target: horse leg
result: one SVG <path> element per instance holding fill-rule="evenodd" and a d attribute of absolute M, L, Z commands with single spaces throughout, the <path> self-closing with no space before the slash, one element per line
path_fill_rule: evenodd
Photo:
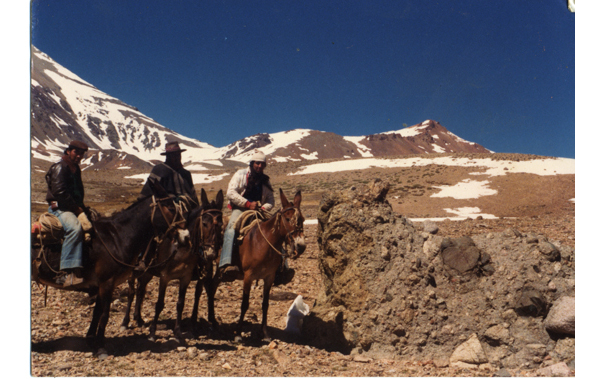
<path fill-rule="evenodd" d="M 95 339 L 97 348 L 97 355 L 100 360 L 104 360 L 109 356 L 104 346 L 105 338 L 105 331 L 108 321 L 110 313 L 110 307 L 112 300 L 114 286 L 112 280 L 108 282 L 101 286 L 100 285 L 97 302 L 98 300 L 101 305 L 101 313 L 99 318 L 97 331 Z"/>
<path fill-rule="evenodd" d="M 184 308 L 187 289 L 192 278 L 182 278 L 180 280 L 178 301 L 176 306 L 177 312 L 176 320 L 174 328 L 174 334 L 176 339 L 179 344 L 185 345 L 186 343 L 185 339 L 182 334 L 181 331 L 182 316 Z"/>
<path fill-rule="evenodd" d="M 86 335 L 89 342 L 93 341 L 96 337 L 99 320 L 102 312 L 102 299 L 98 294 L 96 297 L 95 305 L 93 310 L 92 319 Z"/>
<path fill-rule="evenodd" d="M 238 323 L 238 332 L 241 336 L 243 320 L 245 315 L 245 314 L 249 307 L 249 299 L 252 281 L 248 278 L 244 277 L 243 288 L 243 294 L 241 308 L 241 312 L 240 317 Z"/>
<path fill-rule="evenodd" d="M 274 276 L 268 280 L 263 280 L 264 289 L 263 290 L 262 313 L 262 333 L 261 338 L 270 342 L 270 338 L 267 331 L 267 316 L 269 304 L 270 291 L 274 280 Z"/>
<path fill-rule="evenodd" d="M 194 298 L 194 302 L 191 316 L 192 324 L 196 327 L 198 323 L 198 316 L 199 300 L 201 296 L 203 289 L 203 284 L 201 279 L 197 279 L 199 280 L 196 282 Z"/>
<path fill-rule="evenodd" d="M 130 320 L 130 315 L 131 305 L 132 305 L 135 294 L 135 279 L 133 276 L 128 279 L 128 294 L 127 298 L 128 300 L 126 308 L 124 317 L 121 325 L 120 330 L 123 331 L 127 330 Z"/>
<path fill-rule="evenodd" d="M 164 308 L 164 300 L 168 281 L 161 276 L 159 286 L 159 292 L 157 302 L 155 308 L 155 314 L 152 322 L 149 329 L 150 334 L 148 339 L 153 342 L 157 341 L 156 340 L 155 331 L 156 333 L 158 319 L 160 314 Z"/>
<path fill-rule="evenodd" d="M 207 296 L 207 304 L 208 320 L 210 324 L 214 327 L 218 327 L 218 322 L 216 319 L 215 314 L 214 303 L 216 291 L 220 283 L 220 273 L 213 273 L 212 269 L 210 272 L 212 277 L 207 277 L 204 284 Z"/>
<path fill-rule="evenodd" d="M 142 327 L 144 325 L 144 321 L 141 314 L 142 306 L 146 293 L 147 285 L 152 278 L 152 275 L 146 273 L 137 279 L 138 286 L 135 292 L 135 299 L 136 299 L 133 318 L 136 323 L 138 327 Z"/>

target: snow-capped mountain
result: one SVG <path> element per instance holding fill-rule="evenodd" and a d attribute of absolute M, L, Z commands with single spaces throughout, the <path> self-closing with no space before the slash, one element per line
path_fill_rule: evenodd
<path fill-rule="evenodd" d="M 82 164 L 91 164 L 106 161 L 108 157 L 112 157 L 116 166 L 123 161 L 141 163 L 159 159 L 166 143 L 172 141 L 177 141 L 200 159 L 212 159 L 217 149 L 210 145 L 182 135 L 162 126 L 133 107 L 101 91 L 54 61 L 48 56 L 32 46 L 31 97 L 31 132 L 33 157 L 54 161 L 71 139 L 78 139 L 88 143 L 93 154 Z"/>
<path fill-rule="evenodd" d="M 400 130 L 365 136 L 345 137 L 333 133 L 306 129 L 297 129 L 278 133 L 254 135 L 219 148 L 182 135 L 159 124 L 133 107 L 99 90 L 59 64 L 32 45 L 31 78 L 31 119 L 32 157 L 55 162 L 71 139 L 84 140 L 90 147 L 91 154 L 82 162 L 82 167 L 107 168 L 148 168 L 158 160 L 167 142 L 178 141 L 187 151 L 181 155 L 185 166 L 201 169 L 206 165 L 216 164 L 220 166 L 224 160 L 246 162 L 254 149 L 259 148 L 273 161 L 296 161 L 337 158 L 376 157 L 394 155 L 446 152 L 490 152 L 478 144 L 466 141 L 455 135 L 435 121 L 429 120 Z"/>

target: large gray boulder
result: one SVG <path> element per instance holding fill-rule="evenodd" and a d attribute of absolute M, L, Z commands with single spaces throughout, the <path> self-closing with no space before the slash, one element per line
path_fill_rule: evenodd
<path fill-rule="evenodd" d="M 551 242 L 562 256 L 573 258 L 551 261 L 540 250 L 539 243 L 549 241 L 537 233 L 534 238 L 513 228 L 503 232 L 451 238 L 425 232 L 407 219 L 394 213 L 385 196 L 390 188 L 386 182 L 376 181 L 367 186 L 328 193 L 322 198 L 318 215 L 317 237 L 323 291 L 319 293 L 309 315 L 304 319 L 302 338 L 312 346 L 375 358 L 381 358 L 449 361 L 454 354 L 453 363 L 460 365 L 491 365 L 495 367 L 515 368 L 541 364 L 546 356 L 570 358 L 570 350 L 554 351 L 557 345 L 544 326 L 544 318 L 552 304 L 562 296 L 574 296 L 574 254 L 557 243 Z M 458 358 L 460 353 L 475 345 L 473 334 L 481 348 L 470 363 Z"/>

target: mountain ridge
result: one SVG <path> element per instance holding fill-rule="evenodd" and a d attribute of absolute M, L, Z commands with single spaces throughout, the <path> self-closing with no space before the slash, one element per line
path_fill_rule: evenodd
<path fill-rule="evenodd" d="M 50 58 L 50 57 L 31 45 L 31 152 L 33 158 L 49 161 L 56 161 L 71 139 L 80 139 L 90 145 L 90 153 L 82 163 L 82 167 L 104 168 L 134 168 L 147 169 L 161 159 L 160 154 L 167 142 L 178 141 L 187 151 L 181 156 L 185 165 L 199 165 L 206 168 L 208 164 L 220 164 L 228 160 L 246 163 L 254 150 L 260 147 L 271 160 L 280 162 L 293 161 L 307 161 L 319 159 L 339 159 L 448 152 L 456 153 L 463 152 L 471 153 L 492 152 L 481 145 L 467 141 L 453 134 L 436 121 L 430 120 L 399 130 L 363 136 L 341 136 L 331 132 L 308 129 L 296 129 L 274 133 L 260 133 L 242 139 L 222 147 L 215 147 L 209 144 L 180 134 L 158 123 L 132 106 L 99 90 Z"/>

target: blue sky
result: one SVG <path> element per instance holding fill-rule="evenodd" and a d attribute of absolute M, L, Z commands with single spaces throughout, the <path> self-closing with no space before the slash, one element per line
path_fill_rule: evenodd
<path fill-rule="evenodd" d="M 62 65 L 105 92 L 133 106 L 161 124 L 180 133 L 220 147 L 252 134 L 304 128 L 326 131 L 348 136 L 370 134 L 400 129 L 427 119 L 436 120 L 455 134 L 497 152 L 512 152 L 575 158 L 575 17 L 563 0 L 443 1 L 201 1 L 33 0 L 31 10 L 31 42 Z"/>

